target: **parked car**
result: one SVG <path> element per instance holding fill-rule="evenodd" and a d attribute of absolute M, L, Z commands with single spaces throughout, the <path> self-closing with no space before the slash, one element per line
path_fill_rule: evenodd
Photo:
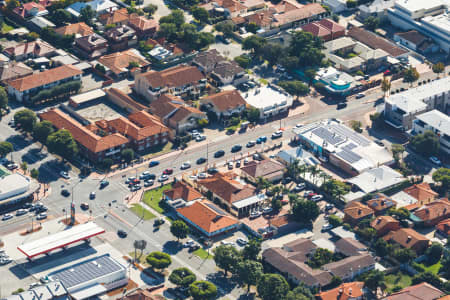
<path fill-rule="evenodd" d="M 184 162 L 181 166 L 180 168 L 183 170 L 190 168 L 191 166 L 190 162 Z"/>
<path fill-rule="evenodd" d="M 68 173 L 64 171 L 62 171 L 58 174 L 61 174 L 59 175 L 65 179 L 70 179 L 70 177 Z"/>
<path fill-rule="evenodd" d="M 224 156 L 225 152 L 224 150 L 220 150 L 214 153 L 214 157 L 217 158 Z"/>
<path fill-rule="evenodd" d="M 217 168 L 212 167 L 207 169 L 207 173 L 211 175 L 215 174 L 219 172 Z"/>
<path fill-rule="evenodd" d="M 362 93 L 358 93 L 355 98 L 357 99 L 361 99 L 362 98 L 366 96 Z"/>
<path fill-rule="evenodd" d="M 315 195 L 314 191 L 310 190 L 308 190 L 304 192 L 303 196 L 305 197 L 309 197 L 313 195 L 314 193 Z"/>
<path fill-rule="evenodd" d="M 325 223 L 322 227 L 323 228 L 320 230 L 325 231 L 332 229 L 333 227 L 331 224 L 327 223 Z"/>
<path fill-rule="evenodd" d="M 272 212 L 274 210 L 270 207 L 266 207 L 264 208 L 263 209 L 263 214 L 268 214 Z"/>
<path fill-rule="evenodd" d="M 206 158 L 202 157 L 199 158 L 199 160 L 198 158 L 196 162 L 198 165 L 202 164 L 206 162 Z"/>
<path fill-rule="evenodd" d="M 101 180 L 100 183 L 100 189 L 102 189 L 109 185 L 109 181 L 105 180 Z"/>
<path fill-rule="evenodd" d="M 305 189 L 306 188 L 306 184 L 304 183 L 301 183 L 297 184 L 295 188 L 292 190 L 297 193 Z"/>
<path fill-rule="evenodd" d="M 377 139 L 378 140 L 374 140 L 374 144 L 375 143 L 378 145 L 383 147 L 384 145 L 385 144 L 381 141 Z"/>
<path fill-rule="evenodd" d="M 259 211 L 252 211 L 250 214 L 249 218 L 251 219 L 255 219 L 261 216 L 263 214 Z"/>
<path fill-rule="evenodd" d="M 433 156 L 432 156 L 428 158 L 430 159 L 429 160 L 433 163 L 439 166 L 443 164 L 442 163 L 437 157 Z"/>
<path fill-rule="evenodd" d="M 89 198 L 91 199 L 95 199 L 96 198 L 96 194 L 94 191 L 90 193 Z"/>
<path fill-rule="evenodd" d="M 252 140 L 250 141 L 246 144 L 247 149 L 248 148 L 250 148 L 256 145 L 256 142 Z"/>
<path fill-rule="evenodd" d="M 207 178 L 207 174 L 203 172 L 202 172 L 198 174 L 197 177 L 199 179 L 203 179 Z"/>
<path fill-rule="evenodd" d="M 265 136 L 261 136 L 257 138 L 256 143 L 258 144 L 265 143 L 267 141 L 267 137 Z"/>
<path fill-rule="evenodd" d="M 16 216 L 20 216 L 28 213 L 28 210 L 24 209 L 20 209 L 16 211 Z"/>
<path fill-rule="evenodd" d="M 165 220 L 163 218 L 159 218 L 154 221 L 154 226 L 156 227 L 161 225 L 165 223 Z"/>
<path fill-rule="evenodd" d="M 144 181 L 144 187 L 148 187 L 153 185 L 154 184 L 154 180 L 149 179 L 149 180 Z"/>
<path fill-rule="evenodd" d="M 236 243 L 242 246 L 243 246 L 247 245 L 248 241 L 242 238 L 238 238 L 236 241 Z"/>
<path fill-rule="evenodd" d="M 127 232 L 121 229 L 120 228 L 117 232 L 118 236 L 121 238 L 126 238 L 127 236 Z"/>
<path fill-rule="evenodd" d="M 293 179 L 290 177 L 285 177 L 284 179 L 283 177 L 282 183 L 285 184 L 290 184 L 288 183 L 292 182 Z"/>
<path fill-rule="evenodd" d="M 271 137 L 273 138 L 271 139 L 277 139 L 282 137 L 283 133 L 283 131 L 279 130 L 275 132 L 274 132 Z"/>
<path fill-rule="evenodd" d="M 62 189 L 64 190 L 61 190 L 61 195 L 65 197 L 66 197 L 70 196 L 70 192 L 66 189 Z"/>
<path fill-rule="evenodd" d="M 235 166 L 236 168 L 240 168 L 241 165 L 241 161 L 239 160 L 237 160 Z"/>
<path fill-rule="evenodd" d="M 89 209 L 89 204 L 85 202 L 84 202 L 82 203 L 81 203 L 80 207 L 82 208 L 80 209 L 87 210 Z"/>
<path fill-rule="evenodd" d="M 228 162 L 227 166 L 229 170 L 231 170 L 235 167 L 234 166 L 232 162 Z"/>
<path fill-rule="evenodd" d="M 338 109 L 342 109 L 346 107 L 347 107 L 347 103 L 345 102 L 339 102 L 337 105 L 337 109 L 340 110 Z"/>
<path fill-rule="evenodd" d="M 252 158 L 254 159 L 252 160 L 262 161 L 263 159 L 261 155 L 257 153 L 255 153 L 256 154 L 253 154 Z"/>
<path fill-rule="evenodd" d="M 195 141 L 198 142 L 202 142 L 200 141 L 206 140 L 206 136 L 204 135 L 199 135 L 195 137 Z"/>
<path fill-rule="evenodd" d="M 243 161 L 244 165 L 247 165 L 249 163 L 249 159 L 247 157 L 243 159 L 245 160 Z"/>
<path fill-rule="evenodd" d="M 12 214 L 4 214 L 2 218 L 2 221 L 6 221 L 14 217 L 13 216 Z"/>
<path fill-rule="evenodd" d="M 158 161 L 150 161 L 149 166 L 150 167 L 154 167 L 160 164 L 160 162 Z"/>
<path fill-rule="evenodd" d="M 158 179 L 158 182 L 164 182 L 168 180 L 169 178 L 169 176 L 167 175 L 163 175 L 165 174 L 161 175 Z"/>
<path fill-rule="evenodd" d="M 332 204 L 326 204 L 325 209 L 327 211 L 332 210 L 334 207 L 334 205 Z"/>
<path fill-rule="evenodd" d="M 163 173 L 165 175 L 171 175 L 173 173 L 173 169 L 169 168 L 168 168 L 164 170 Z"/>
<path fill-rule="evenodd" d="M 313 195 L 310 199 L 315 202 L 319 201 L 323 199 L 323 196 L 321 195 Z"/>
<path fill-rule="evenodd" d="M 188 251 L 191 252 L 193 252 L 201 248 L 200 247 L 198 244 L 193 244 L 195 245 L 190 246 Z"/>
<path fill-rule="evenodd" d="M 36 218 L 38 220 L 42 220 L 47 218 L 47 213 L 41 213 L 37 215 Z"/>
<path fill-rule="evenodd" d="M 234 145 L 231 149 L 231 152 L 234 153 L 240 151 L 242 148 L 242 146 L 237 144 L 238 145 Z"/>
<path fill-rule="evenodd" d="M 14 163 L 11 163 L 6 166 L 8 170 L 13 170 L 18 168 L 18 165 Z"/>
<path fill-rule="evenodd" d="M 183 242 L 183 247 L 187 248 L 190 247 L 196 243 L 192 240 L 190 240 L 186 241 L 184 244 Z"/>
<path fill-rule="evenodd" d="M 304 125 L 300 123 L 299 123 L 295 125 L 295 128 L 300 128 Z"/>

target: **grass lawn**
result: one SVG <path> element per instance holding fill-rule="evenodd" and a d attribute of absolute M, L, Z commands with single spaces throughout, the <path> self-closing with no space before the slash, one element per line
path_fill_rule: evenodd
<path fill-rule="evenodd" d="M 145 203 L 149 206 L 154 209 L 161 214 L 165 212 L 164 208 L 162 208 L 160 204 L 162 197 L 162 195 L 163 191 L 167 190 L 171 188 L 172 188 L 172 184 L 167 184 L 165 185 L 145 192 L 143 199 L 144 203 Z"/>
<path fill-rule="evenodd" d="M 139 217 L 143 219 L 144 220 L 149 220 L 154 218 L 157 217 L 148 210 L 142 207 L 141 205 L 137 204 L 133 204 L 130 210 Z"/>
<path fill-rule="evenodd" d="M 260 77 L 259 82 L 265 85 L 268 85 L 269 82 L 267 82 L 269 81 L 263 78 L 261 78 Z"/>
<path fill-rule="evenodd" d="M 212 254 L 208 254 L 208 252 L 202 248 L 200 248 L 196 250 L 192 253 L 202 259 L 213 259 L 213 255 Z"/>
<path fill-rule="evenodd" d="M 397 272 L 399 273 L 396 273 L 385 276 L 385 283 L 386 287 L 389 292 L 396 286 L 400 286 L 404 288 L 411 285 L 412 283 L 412 278 L 408 275 L 402 272 Z"/>
<path fill-rule="evenodd" d="M 2 24 L 1 31 L 4 35 L 5 34 L 14 29 L 15 28 L 9 25 L 4 22 Z"/>
<path fill-rule="evenodd" d="M 428 265 L 425 261 L 425 263 L 418 264 L 426 270 L 424 271 L 426 271 L 430 272 L 434 274 L 438 274 L 439 271 L 442 266 L 441 262 L 439 260 L 438 262 L 432 265 Z"/>
<path fill-rule="evenodd" d="M 149 159 L 155 156 L 164 154 L 173 151 L 173 143 L 169 142 L 166 143 L 166 144 L 158 146 L 152 147 L 151 151 L 142 156 L 145 157 L 143 158 Z"/>

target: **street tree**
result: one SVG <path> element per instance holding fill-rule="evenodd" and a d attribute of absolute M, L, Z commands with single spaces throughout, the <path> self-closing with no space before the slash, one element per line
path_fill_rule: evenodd
<path fill-rule="evenodd" d="M 383 78 L 382 82 L 381 83 L 381 88 L 384 93 L 384 97 L 386 97 L 391 88 L 391 83 L 389 79 L 387 78 Z"/>
<path fill-rule="evenodd" d="M 279 58 L 279 63 L 285 68 L 289 71 L 293 71 L 294 70 L 298 67 L 299 63 L 299 58 L 295 56 L 289 55 L 283 55 L 283 56 Z"/>
<path fill-rule="evenodd" d="M 252 22 L 250 22 L 246 24 L 246 28 L 247 32 L 252 32 L 250 33 L 256 34 L 258 29 L 259 29 L 259 27 L 256 23 Z"/>
<path fill-rule="evenodd" d="M 180 238 L 181 239 L 186 238 L 189 233 L 189 228 L 184 221 L 180 220 L 173 221 L 170 227 L 170 231 L 177 239 L 178 242 Z"/>
<path fill-rule="evenodd" d="M 336 179 L 331 179 L 329 180 L 323 181 L 323 182 L 320 187 L 323 191 L 335 199 L 340 200 L 341 200 L 342 196 L 349 192 L 351 187 L 347 184 L 343 182 Z M 327 175 L 326 172 L 325 175 Z"/>
<path fill-rule="evenodd" d="M 364 283 L 365 287 L 366 287 L 372 291 L 375 291 L 380 287 L 384 280 L 384 273 L 378 270 L 371 270 L 365 277 Z"/>
<path fill-rule="evenodd" d="M 209 18 L 209 14 L 207 10 L 201 7 L 195 6 L 191 11 L 193 17 L 201 23 L 204 24 L 208 22 Z"/>
<path fill-rule="evenodd" d="M 30 175 L 32 178 L 37 180 L 39 176 L 39 170 L 34 168 L 30 171 Z"/>
<path fill-rule="evenodd" d="M 123 150 L 122 149 L 121 154 L 122 158 L 126 161 L 124 162 L 130 163 L 134 158 L 134 152 L 131 148 L 127 148 Z"/>
<path fill-rule="evenodd" d="M 334 214 L 330 215 L 329 216 L 328 221 L 330 225 L 332 225 L 334 227 L 338 227 L 342 225 L 343 224 L 343 220 L 339 217 L 336 215 L 332 215 Z"/>
<path fill-rule="evenodd" d="M 14 114 L 14 120 L 15 124 L 20 124 L 21 128 L 27 132 L 31 132 L 37 120 L 36 114 L 31 110 L 29 109 L 22 109 Z"/>
<path fill-rule="evenodd" d="M 27 171 L 28 167 L 28 166 L 27 162 L 23 162 L 20 164 L 20 168 L 25 172 Z"/>
<path fill-rule="evenodd" d="M 85 22 L 86 24 L 91 25 L 93 21 L 92 21 L 95 17 L 95 13 L 91 6 L 89 5 L 85 5 L 80 11 L 79 19 L 81 22 Z"/>
<path fill-rule="evenodd" d="M 394 159 L 396 162 L 397 163 L 403 158 L 403 154 L 405 150 L 404 146 L 400 144 L 392 144 L 391 147 L 391 149 Z"/>
<path fill-rule="evenodd" d="M 230 37 L 233 33 L 234 29 L 234 25 L 232 22 L 228 21 L 224 21 L 216 24 L 215 27 L 216 30 L 223 33 L 223 36 L 226 38 Z"/>
<path fill-rule="evenodd" d="M 380 238 L 374 242 L 373 247 L 376 253 L 379 257 L 383 257 L 387 256 L 390 252 L 390 244 L 383 239 L 381 238 Z"/>
<path fill-rule="evenodd" d="M 101 168 L 105 171 L 109 172 L 113 164 L 114 163 L 112 159 L 108 158 L 106 158 L 102 160 L 101 164 Z"/>
<path fill-rule="evenodd" d="M 147 263 L 154 269 L 162 270 L 168 267 L 172 262 L 170 255 L 166 253 L 158 251 L 157 251 L 150 253 L 146 258 Z"/>
<path fill-rule="evenodd" d="M 286 296 L 289 290 L 289 286 L 286 280 L 282 275 L 278 274 L 272 274 L 268 273 L 263 275 L 260 279 L 257 285 L 257 289 L 259 297 L 263 300 L 267 300 L 282 299 Z"/>
<path fill-rule="evenodd" d="M 263 267 L 261 263 L 256 261 L 250 260 L 244 260 L 246 261 L 239 262 L 237 266 L 237 277 L 240 284 L 246 284 L 247 286 L 247 293 L 249 293 L 251 285 L 255 285 L 259 280 L 263 274 Z"/>
<path fill-rule="evenodd" d="M 305 224 L 311 223 L 313 221 L 318 217 L 320 212 L 319 208 L 315 202 L 311 201 L 307 201 L 303 199 L 297 199 L 299 200 L 295 201 L 292 209 L 292 213 L 295 220 L 300 223 Z"/>
<path fill-rule="evenodd" d="M 306 96 L 309 92 L 309 87 L 302 82 L 297 80 L 294 80 L 290 81 L 282 81 L 278 83 L 279 86 L 286 90 L 286 92 L 290 94 L 291 95 L 296 97 L 296 101 L 301 96 Z"/>
<path fill-rule="evenodd" d="M 195 300 L 206 300 L 215 299 L 217 295 L 217 287 L 212 283 L 208 281 L 196 281 L 190 285 L 189 288 L 189 293 L 192 297 Z"/>
<path fill-rule="evenodd" d="M 164 23 L 171 23 L 175 25 L 178 30 L 185 22 L 184 14 L 182 10 L 178 9 L 175 10 L 171 10 L 173 11 L 168 15 L 163 17 L 161 17 L 159 21 L 160 25 Z"/>
<path fill-rule="evenodd" d="M 410 85 L 411 87 L 413 83 L 418 80 L 420 76 L 418 72 L 415 67 L 411 67 L 409 68 L 404 70 L 403 73 L 404 81 L 411 84 Z"/>
<path fill-rule="evenodd" d="M 288 292 L 285 298 L 287 300 L 314 300 L 315 298 L 310 289 L 307 287 L 302 283 L 301 283 L 291 291 Z"/>
<path fill-rule="evenodd" d="M 156 12 L 158 8 L 157 5 L 151 4 L 149 4 L 143 8 L 143 11 L 151 16 Z"/>
<path fill-rule="evenodd" d="M 234 59 L 235 62 L 239 64 L 239 66 L 240 66 L 245 69 L 249 68 L 249 67 L 251 63 L 251 58 L 246 55 L 239 55 L 241 56 L 236 56 Z M 258 116 L 259 118 L 259 113 Z"/>
<path fill-rule="evenodd" d="M 443 190 L 448 192 L 450 189 L 450 169 L 448 168 L 439 168 L 439 169 L 435 171 L 432 175 L 432 179 L 436 182 L 440 183 Z"/>
<path fill-rule="evenodd" d="M 304 67 L 316 67 L 321 65 L 323 60 L 325 56 L 322 51 L 323 45 L 323 41 L 319 38 L 314 36 L 310 33 L 305 31 L 297 31 L 293 33 L 290 44 L 287 50 L 288 51 L 287 55 L 297 57 L 299 62 L 299 66 Z"/>
<path fill-rule="evenodd" d="M 53 124 L 49 121 L 45 120 L 35 124 L 32 134 L 34 138 L 43 144 L 45 144 L 47 140 L 48 136 L 54 132 Z"/>
<path fill-rule="evenodd" d="M 378 27 L 380 22 L 379 18 L 373 16 L 369 16 L 365 21 L 364 24 L 367 29 L 371 31 L 375 31 Z"/>
<path fill-rule="evenodd" d="M 283 48 L 280 44 L 276 43 L 266 43 L 266 44 L 262 46 L 261 52 L 264 59 L 267 60 L 268 64 L 270 68 L 277 64 L 279 60 L 282 56 Z"/>
<path fill-rule="evenodd" d="M 8 105 L 8 96 L 4 88 L 2 87 L 0 87 L 0 110 L 3 109 L 7 109 Z"/>
<path fill-rule="evenodd" d="M 220 245 L 214 249 L 214 260 L 217 266 L 222 269 L 224 270 L 224 275 L 226 278 L 228 271 L 233 270 L 233 269 L 241 259 L 240 255 L 238 251 L 236 248 L 230 245 Z"/>
<path fill-rule="evenodd" d="M 261 250 L 261 240 L 256 238 L 254 238 L 249 240 L 246 246 L 242 249 L 242 253 L 241 254 L 243 259 L 246 260 L 258 260 L 258 256 Z"/>
<path fill-rule="evenodd" d="M 308 81 L 308 85 L 311 86 L 313 83 L 314 79 L 316 75 L 316 70 L 313 68 L 309 68 L 304 71 L 304 74 Z"/>
<path fill-rule="evenodd" d="M 439 138 L 433 131 L 429 130 L 428 130 L 424 132 L 425 133 L 414 135 L 416 136 L 411 137 L 410 142 L 412 147 L 419 153 L 428 156 L 436 155 L 438 153 L 440 146 Z"/>
<path fill-rule="evenodd" d="M 432 71 L 437 74 L 437 78 L 439 78 L 439 74 L 444 72 L 445 68 L 445 65 L 441 62 L 439 62 L 435 64 L 432 67 Z"/>
<path fill-rule="evenodd" d="M 190 269 L 183 267 L 173 270 L 169 277 L 169 281 L 176 285 L 180 287 L 187 288 L 194 282 L 196 281 L 196 276 Z"/>
<path fill-rule="evenodd" d="M 145 248 L 146 248 L 147 244 L 148 243 L 144 240 L 135 240 L 133 244 L 135 250 L 135 254 L 134 256 L 135 260 L 137 258 L 137 254 L 136 251 L 139 250 L 140 252 L 139 258 L 140 257 L 141 257 Z"/>
<path fill-rule="evenodd" d="M 57 154 L 65 158 L 70 158 L 74 156 L 78 151 L 78 147 L 70 132 L 64 128 L 53 133 L 48 136 L 46 144 L 49 152 Z"/>
<path fill-rule="evenodd" d="M 435 274 L 430 272 L 431 271 L 425 271 L 427 272 L 422 272 L 418 274 L 415 275 L 412 279 L 412 284 L 415 285 L 424 282 L 428 283 L 439 289 L 441 288 L 442 284 L 442 282 L 438 275 Z"/>
<path fill-rule="evenodd" d="M 173 23 L 161 23 L 160 26 L 158 33 L 158 36 L 163 37 L 170 41 L 175 41 L 175 40 L 177 36 L 177 28 L 175 24 Z"/>
<path fill-rule="evenodd" d="M 12 152 L 13 152 L 14 149 L 12 143 L 6 141 L 2 141 L 1 143 L 0 141 L 0 157 L 4 157 L 8 154 Z"/>
<path fill-rule="evenodd" d="M 258 55 L 259 55 L 261 50 L 266 43 L 266 40 L 263 38 L 256 35 L 252 35 L 244 39 L 242 43 L 242 49 L 245 50 L 250 50 L 253 54 Z"/>

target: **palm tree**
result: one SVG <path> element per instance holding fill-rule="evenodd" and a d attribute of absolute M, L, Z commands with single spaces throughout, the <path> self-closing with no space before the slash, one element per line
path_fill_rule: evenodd
<path fill-rule="evenodd" d="M 257 190 L 260 191 L 269 188 L 271 185 L 271 183 L 266 179 L 260 176 L 256 178 L 258 179 L 257 180 L 256 184 L 257 186 Z"/>
<path fill-rule="evenodd" d="M 389 94 L 388 92 L 390 91 L 391 87 L 391 82 L 388 80 L 390 79 L 384 78 L 382 82 L 382 83 L 381 87 L 383 92 L 384 92 L 384 97 L 385 97 Z"/>
<path fill-rule="evenodd" d="M 322 178 L 322 184 L 329 180 L 330 178 L 331 180 L 331 176 L 326 173 L 323 171 L 319 171 L 319 177 Z"/>
<path fill-rule="evenodd" d="M 317 167 L 318 166 L 314 165 L 309 168 L 309 172 L 311 175 L 312 179 L 312 183 L 315 185 L 316 176 L 318 175 L 320 171 Z"/>
<path fill-rule="evenodd" d="M 288 166 L 287 172 L 292 178 L 297 179 L 298 175 L 300 171 L 299 166 L 299 161 L 300 160 L 296 159 Z"/>
<path fill-rule="evenodd" d="M 301 174 L 303 174 L 303 176 L 301 177 L 305 178 L 306 171 L 308 170 L 308 166 L 304 164 L 298 166 L 299 172 Z"/>

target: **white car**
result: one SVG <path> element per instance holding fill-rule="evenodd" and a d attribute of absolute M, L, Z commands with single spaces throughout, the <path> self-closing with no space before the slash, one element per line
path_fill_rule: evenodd
<path fill-rule="evenodd" d="M 10 219 L 13 218 L 13 215 L 9 214 L 5 214 L 4 216 L 3 214 L 2 221 L 5 221 Z"/>
<path fill-rule="evenodd" d="M 275 132 L 272 134 L 272 139 L 274 139 L 282 137 L 283 133 L 283 131 L 279 130 Z"/>
<path fill-rule="evenodd" d="M 158 182 L 163 182 L 168 180 L 169 178 L 169 176 L 167 175 L 163 175 L 165 174 L 161 175 L 158 179 Z"/>
<path fill-rule="evenodd" d="M 315 202 L 319 201 L 323 199 L 323 196 L 321 195 L 315 195 L 311 197 L 311 200 Z"/>
<path fill-rule="evenodd" d="M 46 213 L 42 213 L 38 215 L 37 215 L 36 219 L 38 220 L 42 220 L 47 218 L 47 214 Z"/>
<path fill-rule="evenodd" d="M 154 180 L 146 180 L 148 181 L 144 181 L 144 187 L 148 187 L 153 185 L 154 184 Z"/>
<path fill-rule="evenodd" d="M 59 173 L 61 174 L 59 175 L 65 179 L 70 179 L 70 177 L 68 173 L 64 171 L 62 171 Z"/>
<path fill-rule="evenodd" d="M 200 173 L 199 173 L 197 177 L 199 178 L 197 179 L 205 179 L 207 176 L 207 174 L 203 172 L 202 172 Z"/>
<path fill-rule="evenodd" d="M 304 125 L 300 123 L 299 123 L 295 125 L 295 128 L 300 128 Z"/>
<path fill-rule="evenodd" d="M 149 177 L 151 173 L 148 171 L 144 171 L 139 177 L 139 179 L 144 179 L 148 177 L 148 175 Z"/>
<path fill-rule="evenodd" d="M 268 214 L 272 212 L 274 210 L 270 207 L 266 207 L 264 208 L 263 209 L 263 214 Z"/>
<path fill-rule="evenodd" d="M 182 164 L 180 168 L 183 170 L 190 168 L 191 166 L 190 162 L 186 162 Z"/>
<path fill-rule="evenodd" d="M 189 240 L 183 244 L 183 247 L 187 248 L 192 246 L 196 243 L 192 240 Z"/>
<path fill-rule="evenodd" d="M 226 241 L 221 241 L 221 244 L 227 246 L 235 246 L 235 243 Z"/>
<path fill-rule="evenodd" d="M 246 242 L 248 241 L 242 238 L 238 238 L 236 241 L 237 244 L 238 242 L 238 244 L 243 246 L 247 245 L 248 242 Z"/>
<path fill-rule="evenodd" d="M 19 216 L 24 215 L 28 213 L 28 210 L 24 209 L 20 209 L 16 211 L 16 216 Z"/>
<path fill-rule="evenodd" d="M 357 94 L 355 98 L 358 99 L 365 97 L 366 96 L 362 93 L 358 93 L 360 94 Z"/>
<path fill-rule="evenodd" d="M 196 142 L 200 142 L 204 140 L 206 140 L 206 136 L 204 135 L 197 135 L 195 138 L 195 140 Z"/>
<path fill-rule="evenodd" d="M 439 166 L 443 164 L 442 163 L 437 157 L 433 156 L 432 156 L 428 158 L 430 159 L 429 160 L 433 163 Z"/>
<path fill-rule="evenodd" d="M 326 231 L 332 229 L 333 227 L 331 224 L 327 223 L 323 225 L 322 230 L 322 231 Z"/>
<path fill-rule="evenodd" d="M 257 211 L 254 211 L 250 213 L 250 219 L 255 219 L 261 216 L 261 212 Z"/>

